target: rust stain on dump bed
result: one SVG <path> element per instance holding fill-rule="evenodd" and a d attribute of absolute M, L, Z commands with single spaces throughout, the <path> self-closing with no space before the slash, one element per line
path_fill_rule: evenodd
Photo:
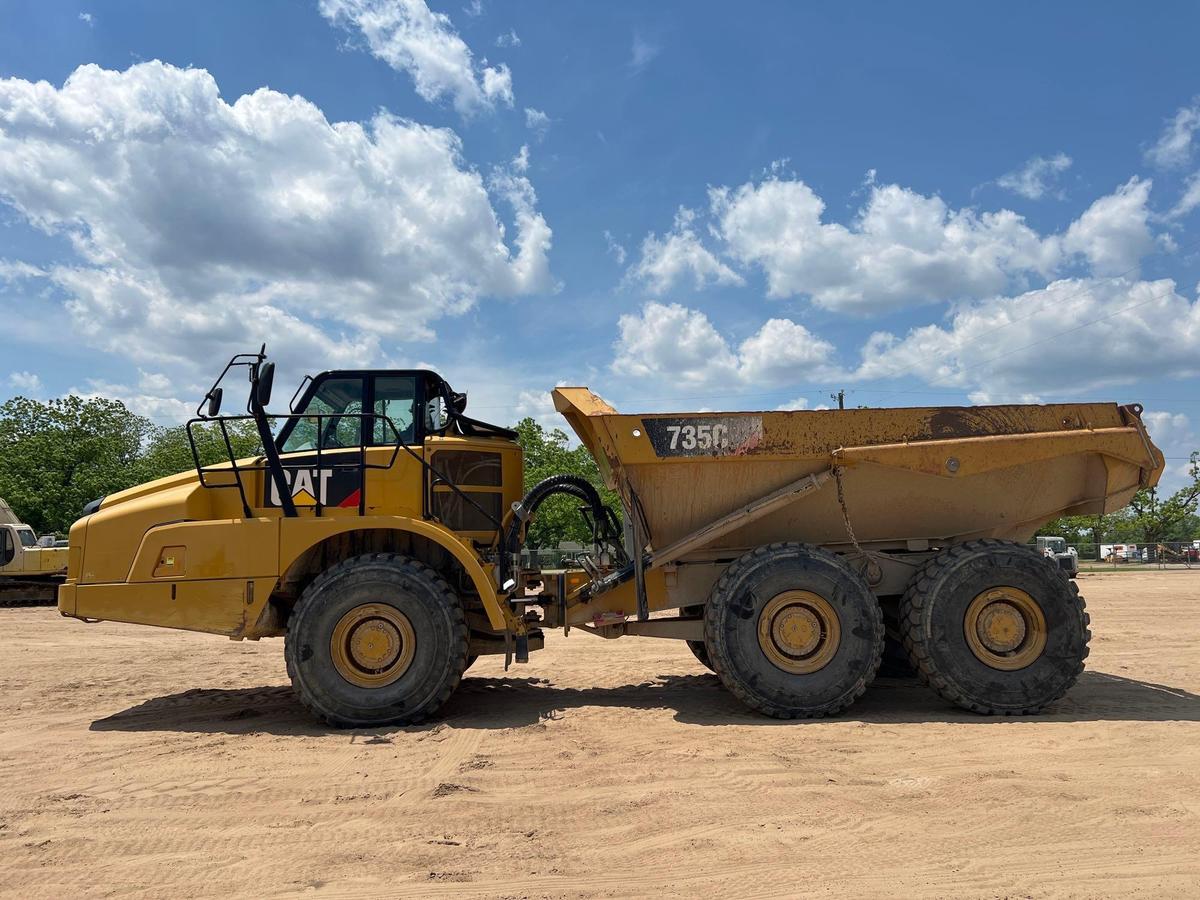
<path fill-rule="evenodd" d="M 1005 434 L 1022 434 L 1034 431 L 1027 417 L 1016 416 L 1008 407 L 985 408 L 947 407 L 934 410 L 928 421 L 929 432 L 917 439 L 935 439 Z"/>

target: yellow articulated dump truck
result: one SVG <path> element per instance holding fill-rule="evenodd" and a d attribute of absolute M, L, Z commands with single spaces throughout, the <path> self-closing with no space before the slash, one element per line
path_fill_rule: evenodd
<path fill-rule="evenodd" d="M 683 640 L 747 707 L 780 718 L 824 716 L 846 709 L 875 677 L 887 639 L 898 643 L 925 682 L 947 700 L 982 714 L 1031 714 L 1065 694 L 1082 670 L 1091 632 L 1084 604 L 1067 572 L 1024 542 L 1055 516 L 1110 513 L 1158 479 L 1164 463 L 1141 422 L 1141 407 L 1099 403 L 946 408 L 621 415 L 585 388 L 557 388 L 553 400 L 621 499 L 624 516 L 616 517 L 587 480 L 563 474 L 523 491 L 522 455 L 513 432 L 466 416 L 466 398 L 430 371 L 336 371 L 305 378 L 285 416 L 267 413 L 274 370 L 262 351 L 232 358 L 188 426 L 223 432 L 233 417 L 256 422 L 264 452 L 136 487 L 92 503 L 71 530 L 68 578 L 58 595 L 63 615 L 211 632 L 238 639 L 283 636 L 287 667 L 297 695 L 313 713 L 337 727 L 417 722 L 437 712 L 477 656 L 496 653 L 522 664 L 542 645 L 544 628 L 578 629 L 607 639 L 638 636 Z M 555 494 L 574 498 L 591 531 L 591 545 L 567 571 L 532 571 L 522 566 L 524 534 L 540 505 Z M 225 379 L 248 375 L 249 397 L 244 415 L 221 415 Z"/>
<path fill-rule="evenodd" d="M 34 531 L 29 525 L 22 523 L 6 502 L 0 498 L 0 606 L 52 605 L 66 572 L 68 561 L 68 551 L 66 547 L 41 546 Z"/>

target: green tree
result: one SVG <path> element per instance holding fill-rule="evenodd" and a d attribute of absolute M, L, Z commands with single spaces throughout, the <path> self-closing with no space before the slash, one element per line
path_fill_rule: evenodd
<path fill-rule="evenodd" d="M 1078 547 L 1081 555 L 1086 554 L 1087 558 L 1098 558 L 1098 546 L 1110 538 L 1114 532 L 1122 525 L 1122 512 L 1114 514 L 1078 516 L 1067 516 L 1051 521 L 1037 531 L 1037 535 L 1061 536 L 1070 544 Z"/>
<path fill-rule="evenodd" d="M 67 532 L 87 502 L 137 483 L 137 465 L 144 442 L 152 430 L 151 423 L 114 400 L 73 396 L 43 402 L 16 396 L 0 406 L 0 495 L 10 503 L 17 515 L 39 532 Z"/>
<path fill-rule="evenodd" d="M 195 464 L 185 425 L 170 427 L 160 427 L 152 430 L 138 459 L 133 483 L 141 483 L 194 469 Z M 229 456 L 220 428 L 214 424 L 198 423 L 191 429 L 201 465 L 210 465 L 226 461 Z M 228 421 L 226 425 L 235 460 L 261 455 L 262 447 L 256 427 L 252 421 Z"/>
<path fill-rule="evenodd" d="M 1156 488 L 1142 489 L 1132 499 L 1128 509 L 1129 521 L 1135 534 L 1133 538 L 1147 544 L 1169 541 L 1190 540 L 1195 536 L 1195 523 L 1197 508 L 1200 503 L 1200 450 L 1190 455 L 1189 476 L 1192 482 L 1165 499 L 1160 498 Z"/>
<path fill-rule="evenodd" d="M 605 487 L 594 459 L 583 445 L 571 447 L 568 435 L 559 428 L 547 430 L 530 417 L 517 423 L 518 441 L 524 451 L 524 485 L 526 492 L 544 478 L 563 473 L 581 475 L 598 488 L 605 503 L 620 517 L 620 502 L 616 494 Z M 527 545 L 534 548 L 556 547 L 561 540 L 585 542 L 590 539 L 590 532 L 579 511 L 579 501 L 565 496 L 555 496 L 543 503 L 527 533 Z"/>

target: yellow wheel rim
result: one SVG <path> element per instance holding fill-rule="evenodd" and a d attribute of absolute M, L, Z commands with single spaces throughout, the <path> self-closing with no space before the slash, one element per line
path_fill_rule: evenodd
<path fill-rule="evenodd" d="M 1043 610 L 1028 592 L 1008 586 L 1000 586 L 985 591 L 976 596 L 967 609 L 964 621 L 964 631 L 967 642 L 976 657 L 991 668 L 1006 671 L 1019 670 L 1032 664 L 1044 651 L 1047 639 L 1047 628 Z"/>
<path fill-rule="evenodd" d="M 407 617 L 394 607 L 382 604 L 363 604 L 347 612 L 337 623 L 331 636 L 330 651 L 334 667 L 345 680 L 358 687 L 373 688 L 385 686 L 400 678 L 411 664 L 415 653 L 415 632 Z"/>
<path fill-rule="evenodd" d="M 818 671 L 830 662 L 840 646 L 840 621 L 832 605 L 822 597 L 810 591 L 792 590 L 777 595 L 765 605 L 759 617 L 757 630 L 760 647 L 772 664 L 784 671 L 793 674 L 808 674 Z"/>

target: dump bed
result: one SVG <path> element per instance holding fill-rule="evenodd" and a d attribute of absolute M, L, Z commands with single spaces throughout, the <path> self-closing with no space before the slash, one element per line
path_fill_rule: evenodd
<path fill-rule="evenodd" d="M 1165 462 L 1141 423 L 1141 407 L 1107 403 L 715 413 L 621 414 L 586 388 L 560 387 L 553 392 L 555 404 L 595 458 L 608 485 L 641 511 L 652 547 L 663 548 L 746 506 L 813 475 L 811 489 L 728 532 L 708 547 L 748 547 L 785 540 L 831 545 L 848 543 L 847 516 L 858 541 L 883 549 L 940 545 L 982 536 L 1027 541 L 1041 525 L 1059 516 L 1110 513 L 1124 506 L 1138 489 L 1156 484 Z"/>

